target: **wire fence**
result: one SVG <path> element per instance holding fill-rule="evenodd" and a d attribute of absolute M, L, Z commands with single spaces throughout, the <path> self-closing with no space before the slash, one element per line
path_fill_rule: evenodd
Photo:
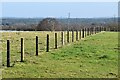
<path fill-rule="evenodd" d="M 1 35 L 4 36 L 0 41 L 0 45 L 1 43 L 2 45 L 0 48 L 2 50 L 1 53 L 2 53 L 0 58 L 0 63 L 2 63 L 1 67 L 2 66 L 6 66 L 9 67 L 14 66 L 16 62 L 22 62 L 26 61 L 28 56 L 31 57 L 36 55 L 37 56 L 44 53 L 44 52 L 48 52 L 53 50 L 54 49 L 58 49 L 63 46 L 70 43 L 81 40 L 81 39 L 94 34 L 98 33 L 102 31 L 106 31 L 106 28 L 100 27 L 93 27 L 95 28 L 91 27 L 93 28 L 87 28 L 81 29 L 78 31 L 52 31 L 54 32 L 48 31 L 44 31 L 28 32 L 14 32 L 12 33 L 6 32 L 6 34 Z M 107 29 L 108 31 L 111 29 Z M 7 39 L 7 44 L 6 42 Z"/>

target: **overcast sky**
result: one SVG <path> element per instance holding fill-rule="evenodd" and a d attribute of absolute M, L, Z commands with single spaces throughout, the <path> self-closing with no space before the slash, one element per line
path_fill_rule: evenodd
<path fill-rule="evenodd" d="M 106 17 L 113 17 L 118 15 L 118 3 L 116 2 L 3 2 L 2 5 L 2 17 L 24 17 L 28 18 L 35 17 L 51 17 L 64 18 L 68 17 L 68 13 L 70 12 L 71 14 L 70 18 L 85 18 Z"/>

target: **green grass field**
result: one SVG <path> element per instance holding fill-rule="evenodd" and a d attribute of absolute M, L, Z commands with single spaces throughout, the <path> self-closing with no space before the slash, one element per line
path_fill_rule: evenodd
<path fill-rule="evenodd" d="M 65 44 L 67 45 L 62 46 L 60 40 L 60 34 L 58 31 L 58 44 L 60 48 L 58 49 L 53 49 L 54 47 L 54 32 L 7 32 L 3 32 L 1 41 L 2 43 L 2 65 L 3 63 L 2 72 L 2 77 L 5 78 L 114 78 L 118 77 L 118 33 L 116 32 L 104 32 L 98 33 L 95 35 L 89 36 L 81 40 L 71 43 L 67 44 L 66 41 L 66 33 L 65 36 Z M 6 41 L 7 39 L 11 40 L 11 65 L 12 67 L 7 68 L 6 65 Z M 25 62 L 20 62 L 20 38 L 23 37 L 25 41 Z M 39 56 L 35 56 L 35 36 L 38 35 L 39 37 Z M 46 52 L 46 47 L 45 49 L 46 41 L 46 34 L 50 34 L 50 52 Z"/>

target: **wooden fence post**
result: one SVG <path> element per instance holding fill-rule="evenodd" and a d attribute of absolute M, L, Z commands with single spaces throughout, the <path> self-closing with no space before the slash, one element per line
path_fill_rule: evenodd
<path fill-rule="evenodd" d="M 92 28 L 89 28 L 89 36 L 90 34 L 90 29 Z"/>
<path fill-rule="evenodd" d="M 88 36 L 88 30 L 87 32 L 88 28 L 86 28 L 86 36 Z"/>
<path fill-rule="evenodd" d="M 11 41 L 7 40 L 7 67 L 10 67 L 10 42 Z"/>
<path fill-rule="evenodd" d="M 85 38 L 86 36 L 86 31 L 87 31 L 85 27 Z"/>
<path fill-rule="evenodd" d="M 86 29 L 84 27 L 84 37 L 86 37 Z"/>
<path fill-rule="evenodd" d="M 64 34 L 65 33 L 61 32 L 61 42 L 63 46 L 64 44 Z"/>
<path fill-rule="evenodd" d="M 106 27 L 104 27 L 104 31 L 106 31 Z"/>
<path fill-rule="evenodd" d="M 46 48 L 46 52 L 49 52 L 49 34 L 47 34 L 47 40 L 46 45 L 47 43 Z"/>
<path fill-rule="evenodd" d="M 86 37 L 87 35 L 87 27 L 85 31 L 86 33 Z"/>
<path fill-rule="evenodd" d="M 57 33 L 55 33 L 55 49 L 57 49 Z"/>
<path fill-rule="evenodd" d="M 38 36 L 36 36 L 36 56 L 38 56 Z"/>
<path fill-rule="evenodd" d="M 95 35 L 96 33 L 96 27 L 94 27 Z"/>
<path fill-rule="evenodd" d="M 72 42 L 74 42 L 74 31 L 72 31 Z"/>
<path fill-rule="evenodd" d="M 81 30 L 80 28 L 79 35 L 79 39 L 81 39 Z"/>
<path fill-rule="evenodd" d="M 82 29 L 82 38 L 84 38 L 84 29 Z"/>
<path fill-rule="evenodd" d="M 69 31 L 67 31 L 67 41 L 69 44 Z"/>
<path fill-rule="evenodd" d="M 76 31 L 76 41 L 78 41 L 78 31 Z"/>
<path fill-rule="evenodd" d="M 90 27 L 89 29 L 89 36 L 90 34 Z"/>
<path fill-rule="evenodd" d="M 91 26 L 90 29 L 89 35 L 91 35 Z"/>
<path fill-rule="evenodd" d="M 24 41 L 22 37 L 21 39 L 21 62 L 25 61 L 24 60 Z"/>
<path fill-rule="evenodd" d="M 97 33 L 99 33 L 99 28 L 97 26 Z"/>
<path fill-rule="evenodd" d="M 106 31 L 106 28 L 104 26 L 104 31 Z"/>

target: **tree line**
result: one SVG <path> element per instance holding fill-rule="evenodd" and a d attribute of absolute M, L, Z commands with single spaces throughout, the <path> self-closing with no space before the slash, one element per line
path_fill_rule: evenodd
<path fill-rule="evenodd" d="M 112 30 L 110 31 L 117 31 L 118 29 L 118 24 L 117 20 L 113 19 L 111 19 L 107 21 L 103 19 L 103 23 L 102 20 L 98 19 L 94 20 L 96 19 L 91 19 L 91 22 L 90 19 L 85 19 L 87 20 L 83 19 L 82 20 L 75 18 L 77 19 L 72 19 L 68 20 L 70 19 L 64 19 L 66 20 L 63 19 L 59 20 L 61 19 L 51 18 L 43 18 L 45 19 L 41 19 L 37 24 L 37 21 L 34 20 L 33 22 L 34 22 L 33 24 L 32 21 L 28 20 L 31 22 L 28 24 L 22 23 L 22 20 L 19 24 L 19 22 L 13 25 L 10 25 L 10 24 L 6 22 L 7 23 L 2 23 L 1 28 L 3 30 L 10 30 L 25 31 L 65 31 L 70 30 L 68 31 L 76 30 L 80 30 L 81 28 L 94 27 L 108 27 Z"/>

